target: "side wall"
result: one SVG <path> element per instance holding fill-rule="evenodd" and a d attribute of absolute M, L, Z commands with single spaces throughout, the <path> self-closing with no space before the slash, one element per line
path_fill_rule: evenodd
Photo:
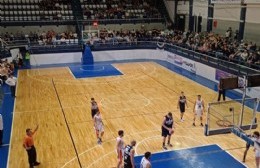
<path fill-rule="evenodd" d="M 241 8 L 240 4 L 214 4 L 214 18 L 217 22 L 217 27 L 213 28 L 213 32 L 215 32 L 224 35 L 228 27 L 231 27 L 233 31 L 234 32 L 239 29 L 240 17 L 240 12 Z M 244 38 L 245 40 L 250 41 L 256 42 L 259 46 L 260 44 L 259 39 L 260 33 L 259 28 L 260 30 L 260 6 L 259 2 L 254 4 L 247 4 L 246 22 Z M 193 15 L 200 16 L 202 16 L 202 31 L 206 31 L 207 24 L 208 6 L 208 1 L 206 0 L 194 0 L 193 7 Z M 177 13 L 180 14 L 184 14 L 189 15 L 189 1 L 180 1 L 178 2 Z M 186 18 L 188 23 L 189 17 L 186 17 Z M 186 25 L 186 30 L 188 24 L 187 22 Z"/>

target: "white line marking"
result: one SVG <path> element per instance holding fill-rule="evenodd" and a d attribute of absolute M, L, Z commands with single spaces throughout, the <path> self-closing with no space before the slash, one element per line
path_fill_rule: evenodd
<path fill-rule="evenodd" d="M 82 68 L 79 69 L 82 71 L 91 71 L 89 72 L 95 71 L 93 72 L 98 71 L 104 71 L 105 69 L 105 67 L 103 65 L 102 68 L 95 70 L 96 69 L 92 70 L 86 70 Z"/>
<path fill-rule="evenodd" d="M 138 143 L 137 142 L 136 149 L 136 153 L 137 155 L 135 156 L 139 156 L 137 150 L 138 147 L 141 143 L 150 139 L 154 139 L 152 138 L 160 136 L 161 139 L 161 136 L 159 135 L 156 136 L 154 136 L 146 138 L 142 140 Z M 190 139 L 194 141 L 200 143 L 198 144 L 202 144 L 201 142 L 193 138 L 186 136 L 173 135 L 172 138 L 174 138 L 178 137 Z M 177 150 L 188 149 L 195 148 L 197 147 L 193 147 L 189 148 L 183 148 L 175 149 L 173 150 Z M 154 153 L 163 153 L 169 151 L 168 152 L 172 150 L 166 150 L 168 151 L 153 152 Z M 208 145 L 200 145 L 203 146 L 210 146 Z M 199 147 L 201 146 L 196 146 Z"/>
<path fill-rule="evenodd" d="M 16 105 L 16 97 L 15 99 L 13 109 L 13 111 L 12 116 L 13 114 L 12 120 L 12 124 L 11 133 L 9 145 L 8 154 L 7 164 L 7 168 L 9 167 L 10 157 L 12 142 L 13 133 L 14 125 L 15 110 L 16 108 L 15 109 Z M 19 86 L 18 88 L 19 84 L 19 74 L 20 70 L 19 69 L 17 75 L 17 79 L 16 90 L 15 94 L 16 96 L 19 88 Z"/>
<path fill-rule="evenodd" d="M 131 134 L 129 134 L 123 137 L 126 137 L 124 138 L 128 137 L 133 136 L 131 135 L 142 134 L 148 132 L 153 132 L 158 131 L 157 129 L 155 130 L 143 131 Z M 78 156 L 85 155 L 83 154 L 87 153 L 92 150 L 98 147 L 100 147 L 100 145 L 95 145 L 95 146 L 90 148 L 83 152 L 78 155 Z M 76 159 L 78 158 L 76 157 L 73 158 L 64 164 L 61 168 L 64 168 L 65 167 L 70 163 Z M 111 140 L 106 141 L 103 143 L 102 144 L 111 142 L 112 141 L 116 141 L 116 140 L 114 137 L 113 139 L 109 139 Z"/>
<path fill-rule="evenodd" d="M 145 141 L 151 139 L 157 139 L 158 137 L 161 138 L 161 136 L 160 135 L 157 135 L 143 139 L 136 144 L 135 150 L 137 155 L 138 155 L 138 146 Z"/>
<path fill-rule="evenodd" d="M 216 144 L 214 145 L 216 145 L 222 149 L 223 150 L 225 150 L 225 152 L 229 154 L 232 158 L 236 160 L 240 163 L 246 167 L 248 166 L 246 165 L 244 165 L 246 164 L 242 162 L 236 158 L 228 151 L 227 151 L 221 147 L 220 145 Z"/>
<path fill-rule="evenodd" d="M 75 79 L 77 79 L 74 75 L 69 67 L 66 67 L 66 68 L 73 77 Z"/>
<path fill-rule="evenodd" d="M 147 72 L 149 73 L 144 73 L 145 75 L 139 75 L 141 74 L 133 75 L 127 75 L 122 77 L 122 75 L 117 75 L 117 78 L 109 79 L 109 81 L 104 82 L 96 81 L 90 80 L 92 81 L 87 80 L 83 80 L 77 79 L 74 81 L 64 79 L 60 79 L 55 81 L 56 84 L 71 85 L 79 85 L 94 84 L 98 83 L 101 84 L 105 84 L 108 82 L 119 82 L 123 80 L 134 80 L 143 78 L 147 77 L 147 75 L 151 75 L 156 72 L 157 68 L 153 66 L 151 71 Z M 38 77 L 36 76 L 32 76 L 28 73 L 29 71 L 27 70 L 27 76 L 34 80 L 46 83 L 50 83 L 51 82 L 47 80 L 47 81 L 42 79 L 38 79 Z M 137 61 L 138 62 L 132 62 L 139 64 L 144 70 L 145 71 L 147 70 L 146 66 L 141 63 Z M 44 69 L 53 68 L 51 67 L 45 67 L 43 68 L 36 68 L 32 70 L 35 70 L 40 71 L 40 69 Z M 66 66 L 62 67 L 53 67 L 56 68 L 69 68 Z M 75 65 L 74 67 L 78 67 L 82 65 L 80 65 Z M 105 65 L 112 65 L 110 64 L 102 64 Z M 123 75 L 125 73 L 123 73 L 118 69 Z M 130 63 L 125 63 L 128 64 L 132 64 Z M 118 68 L 114 66 L 116 69 Z M 89 78 L 85 78 L 83 79 L 87 79 Z M 38 75 L 40 75 L 39 72 Z M 81 82 L 84 81 L 84 83 Z M 124 63 L 119 63 L 122 64 Z M 72 67 L 72 66 L 70 66 L 69 67 Z M 109 77 L 108 75 L 107 77 Z M 50 78 L 49 80 L 51 80 Z"/>
<path fill-rule="evenodd" d="M 113 151 L 112 151 L 106 154 L 101 157 L 100 157 L 93 162 L 89 165 L 88 164 L 87 168 L 92 166 L 93 165 L 107 156 L 111 154 L 116 153 L 116 150 L 115 150 Z"/>
<path fill-rule="evenodd" d="M 115 66 L 113 65 L 115 64 L 111 64 L 113 67 L 123 75 L 125 74 Z"/>

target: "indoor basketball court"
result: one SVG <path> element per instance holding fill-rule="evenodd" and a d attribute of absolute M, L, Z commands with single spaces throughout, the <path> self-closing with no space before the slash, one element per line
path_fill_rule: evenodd
<path fill-rule="evenodd" d="M 199 164 L 204 161 L 197 159 L 201 156 L 217 159 L 208 161 L 212 167 L 219 167 L 221 162 L 219 157 L 234 165 L 226 167 L 251 167 L 255 166 L 253 150 L 249 151 L 246 164 L 241 163 L 246 142 L 232 134 L 222 134 L 211 136 L 204 136 L 204 127 L 199 126 L 198 121 L 196 127 L 192 126 L 193 120 L 193 108 L 197 95 L 201 94 L 206 106 L 210 102 L 215 102 L 217 98 L 217 93 L 213 88 L 217 85 L 199 77 L 189 78 L 190 73 L 170 64 L 167 66 L 159 61 L 155 62 L 129 62 L 125 62 L 109 64 L 99 63 L 92 65 L 74 65 L 63 67 L 28 69 L 18 71 L 17 99 L 14 103 L 13 118 L 8 168 L 24 168 L 28 167 L 27 156 L 22 144 L 26 128 L 33 128 L 39 124 L 39 129 L 34 137 L 38 160 L 42 163 L 38 168 L 76 168 L 80 167 L 91 168 L 103 168 L 116 167 L 117 160 L 115 147 L 116 143 L 117 132 L 121 129 L 125 131 L 124 141 L 128 145 L 132 139 L 137 140 L 136 155 L 141 155 L 148 151 L 155 153 L 155 161 L 152 154 L 152 165 L 161 162 L 168 163 L 167 159 L 172 161 L 174 167 L 181 162 L 190 166 L 190 157 L 194 165 Z M 172 138 L 173 147 L 168 149 L 171 155 L 165 155 L 162 148 L 161 125 L 164 117 L 169 111 L 173 113 L 175 125 L 175 132 Z M 91 96 L 95 98 L 101 110 L 105 131 L 102 145 L 98 146 L 91 116 L 90 105 Z M 184 116 L 185 121 L 181 123 L 179 109 L 177 109 L 177 101 L 182 90 L 188 99 L 188 107 Z M 244 113 L 244 120 L 252 121 L 251 114 Z M 180 153 L 185 153 L 185 158 L 180 157 Z M 204 114 L 204 124 L 206 120 L 206 114 Z"/>

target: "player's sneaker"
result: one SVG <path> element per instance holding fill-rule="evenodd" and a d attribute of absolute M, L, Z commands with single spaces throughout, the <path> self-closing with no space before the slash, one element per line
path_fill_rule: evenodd
<path fill-rule="evenodd" d="M 168 144 L 169 147 L 173 147 L 173 145 L 169 143 Z"/>
<path fill-rule="evenodd" d="M 167 150 L 167 147 L 166 146 L 162 146 L 163 149 L 166 150 Z"/>

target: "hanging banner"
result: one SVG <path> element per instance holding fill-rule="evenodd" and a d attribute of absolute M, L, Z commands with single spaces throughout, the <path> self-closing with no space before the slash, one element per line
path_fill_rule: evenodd
<path fill-rule="evenodd" d="M 244 3 L 247 4 L 260 4 L 260 0 L 244 0 Z"/>
<path fill-rule="evenodd" d="M 211 3 L 216 4 L 240 4 L 241 2 L 241 0 L 211 0 Z"/>

